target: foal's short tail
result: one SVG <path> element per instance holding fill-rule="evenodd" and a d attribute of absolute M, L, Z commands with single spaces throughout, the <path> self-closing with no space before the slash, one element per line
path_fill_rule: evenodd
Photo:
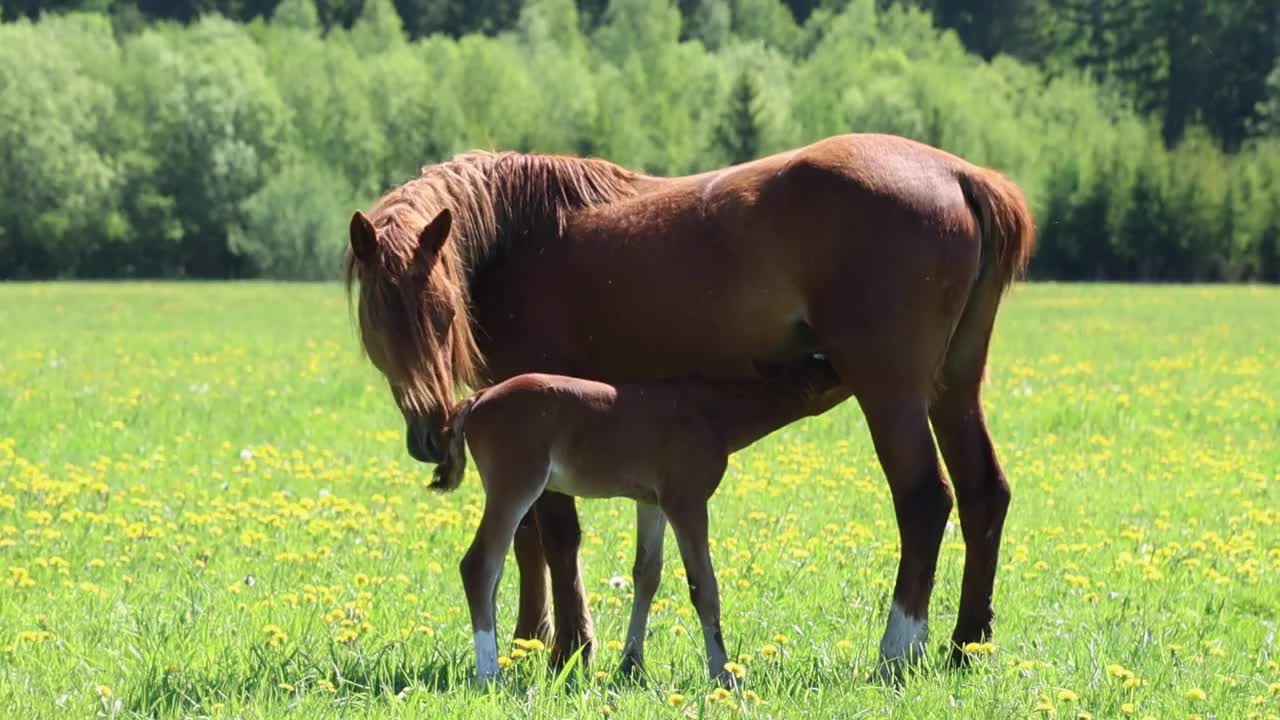
<path fill-rule="evenodd" d="M 454 490 L 459 487 L 464 477 L 467 462 L 466 449 L 465 422 L 479 397 L 477 393 L 461 403 L 453 415 L 445 432 L 446 451 L 444 459 L 438 464 L 434 472 L 434 480 L 428 485 L 430 489 L 446 492 Z"/>
<path fill-rule="evenodd" d="M 1033 218 L 1023 193 L 1018 186 L 998 172 L 984 168 L 973 168 L 959 174 L 958 179 L 966 199 L 974 213 L 980 227 L 983 259 L 976 284 L 980 284 L 990 269 L 995 269 L 999 288 L 1002 292 L 1024 273 L 1035 246 L 1035 231 Z"/>

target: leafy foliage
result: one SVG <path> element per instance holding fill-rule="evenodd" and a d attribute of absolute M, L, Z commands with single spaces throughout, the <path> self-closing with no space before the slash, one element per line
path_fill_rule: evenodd
<path fill-rule="evenodd" d="M 496 0 L 463 4 L 442 0 L 193 0 L 178 3 L 38 2 L 4 2 L 7 17 L 28 17 L 41 8 L 62 12 L 0 25 L 0 277 L 89 276 L 336 277 L 343 222 L 353 210 L 425 165 L 472 147 L 598 155 L 653 174 L 695 173 L 849 131 L 881 131 L 912 137 L 1006 172 L 1024 187 L 1036 212 L 1041 239 L 1032 274 L 1063 279 L 1276 280 L 1280 270 L 1280 73 L 1273 48 L 1257 36 L 1280 19 L 1264 2 L 1190 4 L 1179 0 L 938 0 L 934 2 L 727 0 Z"/>

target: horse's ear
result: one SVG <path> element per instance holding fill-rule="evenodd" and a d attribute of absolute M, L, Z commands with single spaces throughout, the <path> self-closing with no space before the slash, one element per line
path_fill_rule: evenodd
<path fill-rule="evenodd" d="M 452 222 L 451 212 L 447 207 L 442 209 L 436 217 L 424 228 L 419 237 L 419 253 L 429 251 L 432 258 L 439 253 L 450 233 Z"/>
<path fill-rule="evenodd" d="M 350 222 L 350 242 L 352 251 L 355 258 L 362 263 L 369 263 L 374 259 L 377 248 L 377 242 L 376 231 L 371 221 L 362 211 L 357 210 L 353 215 Z"/>

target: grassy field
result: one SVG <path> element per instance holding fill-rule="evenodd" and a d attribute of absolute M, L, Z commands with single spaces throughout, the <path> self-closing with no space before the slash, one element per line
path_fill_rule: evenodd
<path fill-rule="evenodd" d="M 967 673 L 927 667 L 900 690 L 870 682 L 898 552 L 889 496 L 855 405 L 793 425 L 737 456 L 711 510 L 713 553 L 722 587 L 726 642 L 747 668 L 743 695 L 709 699 L 700 637 L 675 553 L 670 552 L 651 628 L 648 688 L 613 681 L 630 597 L 609 578 L 630 573 L 634 517 L 629 501 L 582 501 L 584 571 L 603 648 L 589 672 L 557 681 L 537 649 L 514 659 L 502 684 L 490 693 L 472 686 L 471 636 L 456 567 L 478 518 L 480 493 L 473 476 L 455 495 L 428 494 L 428 471 L 406 457 L 399 415 L 381 378 L 360 354 L 345 299 L 339 285 L 0 285 L 0 717 L 536 717 L 1020 718 L 1025 717 L 1276 718 L 1280 711 L 1280 357 L 1280 288 L 1024 286 L 1013 291 L 1000 320 L 985 403 L 1014 494 L 997 585 L 997 639 Z M 933 602 L 932 655 L 938 656 L 954 620 L 963 551 L 958 530 L 948 530 Z M 510 557 L 500 595 L 500 636 L 512 632 L 516 570 Z"/>

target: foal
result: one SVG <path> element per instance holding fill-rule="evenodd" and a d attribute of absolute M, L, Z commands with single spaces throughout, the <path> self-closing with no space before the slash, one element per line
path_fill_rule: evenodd
<path fill-rule="evenodd" d="M 843 398 L 843 394 L 828 395 L 840 382 L 826 359 L 812 358 L 798 367 L 756 367 L 764 378 L 732 381 L 688 380 L 617 386 L 559 375 L 524 374 L 475 393 L 455 408 L 447 432 L 448 454 L 437 468 L 432 488 L 452 490 L 462 482 L 468 444 L 484 485 L 486 502 L 477 533 L 460 566 L 474 631 L 479 680 L 493 681 L 499 671 L 496 638 L 496 593 L 506 553 L 520 520 L 545 490 L 585 498 L 629 497 L 637 502 L 637 545 L 633 574 L 635 594 L 621 668 L 625 671 L 641 669 L 648 612 L 660 580 L 666 521 L 672 525 L 704 636 L 710 676 L 726 684 L 732 682 L 720 628 L 719 597 L 708 548 L 707 504 L 723 478 L 729 455 L 752 444 L 772 430 L 805 416 L 818 414 Z"/>

